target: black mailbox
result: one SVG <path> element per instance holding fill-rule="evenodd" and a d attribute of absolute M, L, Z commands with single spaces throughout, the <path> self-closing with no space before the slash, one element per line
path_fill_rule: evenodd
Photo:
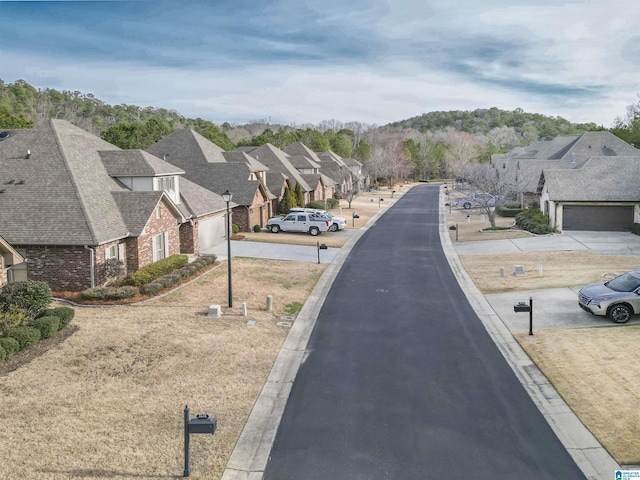
<path fill-rule="evenodd" d="M 354 213 L 353 216 L 354 219 L 358 219 L 360 218 L 358 214 Z"/>
<path fill-rule="evenodd" d="M 327 245 L 325 244 L 319 244 L 318 248 L 321 250 L 324 250 L 328 249 Z"/>
<path fill-rule="evenodd" d="M 514 305 L 514 312 L 518 313 L 523 312 L 531 312 L 531 306 L 527 304 L 524 302 L 518 302 L 520 303 Z"/>
<path fill-rule="evenodd" d="M 209 416 L 205 414 L 200 414 L 195 418 L 191 419 L 188 423 L 188 432 L 191 434 L 214 434 L 216 430 L 217 424 L 217 418 L 209 418 Z"/>

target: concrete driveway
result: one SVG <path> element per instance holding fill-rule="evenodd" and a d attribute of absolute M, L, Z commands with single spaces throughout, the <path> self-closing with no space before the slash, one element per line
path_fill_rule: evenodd
<path fill-rule="evenodd" d="M 529 331 L 529 315 L 525 313 L 515 313 L 513 307 L 517 302 L 529 303 L 529 299 L 533 299 L 533 330 L 577 328 L 598 326 L 607 327 L 619 326 L 606 318 L 590 315 L 579 307 L 577 301 L 577 292 L 581 286 L 486 295 L 486 299 L 501 320 L 512 333 Z M 590 251 L 604 255 L 640 255 L 640 236 L 627 232 L 609 232 L 571 231 L 562 234 L 505 240 L 496 240 L 456 243 L 452 244 L 457 254 L 505 253 L 543 251 Z M 628 324 L 640 324 L 640 316 L 636 316 Z"/>

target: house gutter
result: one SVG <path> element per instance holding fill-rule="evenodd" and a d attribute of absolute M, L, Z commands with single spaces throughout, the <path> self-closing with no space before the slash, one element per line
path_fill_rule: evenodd
<path fill-rule="evenodd" d="M 90 251 L 90 280 L 91 288 L 95 288 L 95 252 L 93 247 L 90 247 L 86 245 L 83 245 L 85 249 Z"/>

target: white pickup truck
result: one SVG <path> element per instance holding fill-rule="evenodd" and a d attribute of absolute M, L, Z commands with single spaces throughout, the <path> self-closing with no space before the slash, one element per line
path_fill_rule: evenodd
<path fill-rule="evenodd" d="M 325 216 L 317 215 L 312 213 L 302 212 L 289 213 L 284 217 L 275 217 L 268 220 L 266 227 L 273 233 L 277 233 L 281 231 L 286 232 L 305 232 L 316 237 L 319 233 L 328 231 L 331 224 L 330 219 Z"/>

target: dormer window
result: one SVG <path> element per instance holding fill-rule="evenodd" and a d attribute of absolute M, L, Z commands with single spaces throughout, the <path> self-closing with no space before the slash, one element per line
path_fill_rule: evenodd
<path fill-rule="evenodd" d="M 163 190 L 169 194 L 172 198 L 176 190 L 175 185 L 175 179 L 174 175 L 169 177 L 157 177 L 157 190 Z"/>

